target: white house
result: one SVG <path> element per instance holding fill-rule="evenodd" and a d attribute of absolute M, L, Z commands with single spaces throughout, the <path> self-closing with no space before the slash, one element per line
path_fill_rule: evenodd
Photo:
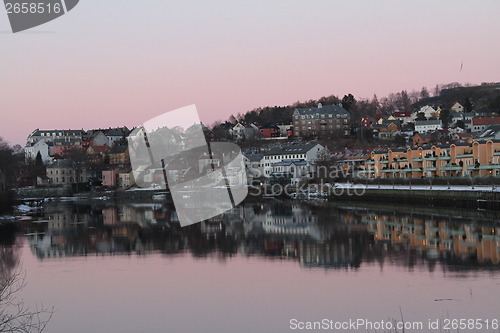
<path fill-rule="evenodd" d="M 247 170 L 249 174 L 252 178 L 256 178 L 263 177 L 264 175 L 264 167 L 262 162 L 263 160 L 264 155 L 262 154 L 244 154 L 244 159 Z"/>
<path fill-rule="evenodd" d="M 303 160 L 308 162 L 312 164 L 317 158 L 319 152 L 325 148 L 322 145 L 314 143 L 308 143 L 310 144 L 298 145 L 293 145 L 282 147 L 277 147 L 273 148 L 264 154 L 264 156 L 261 162 L 261 166 L 263 163 L 264 172 L 264 176 L 269 177 L 272 172 L 272 165 L 286 160 Z"/>
<path fill-rule="evenodd" d="M 429 131 L 433 131 L 442 129 L 442 121 L 439 119 L 432 119 L 434 120 L 416 121 L 415 122 L 415 131 L 419 133 L 425 133 Z"/>
<path fill-rule="evenodd" d="M 282 178 L 290 181 L 290 184 L 294 185 L 295 184 L 306 178 L 312 178 L 314 174 L 314 165 L 308 161 L 304 160 L 285 160 L 280 162 L 272 164 L 272 168 L 271 177 Z"/>
<path fill-rule="evenodd" d="M 24 150 L 25 154 L 25 160 L 27 161 L 31 160 L 35 160 L 38 153 L 40 153 L 43 163 L 45 164 L 51 161 L 52 159 L 50 156 L 49 146 L 47 142 L 44 140 L 40 139 L 40 140 L 34 143 L 28 143 Z"/>
<path fill-rule="evenodd" d="M 460 113 L 464 112 L 464 108 L 460 103 L 456 102 L 450 109 L 452 112 L 456 112 Z"/>
<path fill-rule="evenodd" d="M 424 113 L 424 114 L 427 119 L 432 118 L 433 118 L 436 112 L 436 110 L 432 107 L 428 105 L 421 107 L 420 110 L 412 114 L 413 121 L 414 120 L 416 120 L 417 114 L 420 113 Z"/>
<path fill-rule="evenodd" d="M 233 128 L 229 130 L 229 132 L 233 137 L 236 140 L 240 141 L 246 139 L 251 139 L 255 137 L 259 132 L 259 128 L 255 125 L 254 124 L 246 125 L 243 124 L 238 122 L 237 124 L 233 126 Z"/>

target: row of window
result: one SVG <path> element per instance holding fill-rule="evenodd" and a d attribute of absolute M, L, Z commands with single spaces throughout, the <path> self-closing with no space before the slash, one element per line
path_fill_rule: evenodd
<path fill-rule="evenodd" d="M 53 178 L 54 177 L 50 177 L 49 180 L 50 183 L 55 184 L 63 184 L 67 183 L 67 180 L 70 183 L 74 183 L 74 178 L 72 177 L 67 178 L 65 177 L 60 177 L 62 178 L 57 177 Z M 84 182 L 84 176 L 80 177 L 80 182 Z"/>
<path fill-rule="evenodd" d="M 56 174 L 54 175 L 59 175 L 59 171 L 57 168 L 54 173 L 54 170 L 50 170 L 50 175 Z M 65 169 L 62 169 L 61 172 L 62 176 L 63 175 L 66 173 Z M 72 174 L 72 170 L 70 168 L 67 173 L 70 174 Z"/>
<path fill-rule="evenodd" d="M 297 119 L 310 119 L 329 118 L 334 118 L 334 115 L 332 114 L 328 114 L 328 117 L 326 117 L 326 114 L 316 114 L 314 115 L 295 115 L 294 118 Z M 343 115 L 337 114 L 336 113 L 335 118 L 347 118 L 347 115 Z"/>

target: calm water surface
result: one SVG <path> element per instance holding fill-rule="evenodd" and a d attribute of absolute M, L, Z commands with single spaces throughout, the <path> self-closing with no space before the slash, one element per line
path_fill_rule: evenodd
<path fill-rule="evenodd" d="M 371 207 L 271 200 L 259 202 L 248 202 L 224 216 L 191 227 L 180 228 L 172 206 L 155 203 L 133 204 L 114 204 L 110 202 L 46 202 L 35 218 L 43 222 L 25 224 L 12 253 L 27 274 L 27 285 L 20 296 L 29 304 L 56 308 L 47 328 L 49 332 L 292 332 L 289 320 L 307 321 L 363 319 L 370 321 L 402 320 L 422 322 L 424 328 L 405 332 L 426 332 L 429 319 L 500 319 L 500 228 L 496 213 L 401 208 L 389 207 Z M 484 329 L 479 332 L 500 332 Z M 376 330 L 358 329 L 363 332 Z"/>

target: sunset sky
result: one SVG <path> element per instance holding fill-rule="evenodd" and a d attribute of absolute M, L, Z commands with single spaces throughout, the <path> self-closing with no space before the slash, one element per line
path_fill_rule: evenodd
<path fill-rule="evenodd" d="M 475 83 L 500 81 L 500 0 L 470 1 L 354 1 L 314 0 L 223 1 L 83 0 L 71 12 L 51 22 L 22 33 L 12 34 L 5 9 L 0 10 L 0 136 L 13 144 L 24 144 L 27 136 L 33 129 L 74 129 L 117 126 L 135 126 L 159 114 L 190 104 L 196 104 L 202 120 L 208 123 L 261 106 L 282 105 L 332 94 L 341 96 L 351 92 L 356 98 L 371 97 L 375 93 L 381 97 L 391 92 L 434 87 L 436 83 L 467 82 Z"/>

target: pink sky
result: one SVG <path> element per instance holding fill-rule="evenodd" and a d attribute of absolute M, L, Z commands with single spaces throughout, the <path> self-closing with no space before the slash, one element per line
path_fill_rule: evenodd
<path fill-rule="evenodd" d="M 118 0 L 110 1 L 86 0 L 65 16 L 24 33 L 11 34 L 6 13 L 0 12 L 1 67 L 0 82 L 0 136 L 12 143 L 24 144 L 27 135 L 35 128 L 73 129 L 116 126 L 135 126 L 157 115 L 185 105 L 196 104 L 203 121 L 209 123 L 259 106 L 282 105 L 332 94 L 342 96 L 350 92 L 358 98 L 370 97 L 375 93 L 381 97 L 391 92 L 434 87 L 436 83 L 461 82 L 475 83 L 500 81 L 500 46 L 498 42 L 500 2 L 494 0 L 473 2 L 467 1 L 418 1 L 411 4 L 399 1 L 311 1 L 289 0 L 239 3 L 232 1 L 217 1 L 171 2 Z"/>

